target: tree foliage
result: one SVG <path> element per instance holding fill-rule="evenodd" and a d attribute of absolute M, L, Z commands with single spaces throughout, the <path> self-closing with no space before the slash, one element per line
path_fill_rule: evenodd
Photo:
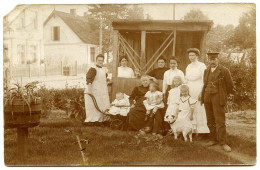
<path fill-rule="evenodd" d="M 193 9 L 195 8 L 191 9 L 184 17 L 184 20 L 208 20 L 209 18 L 199 9 Z"/>
<path fill-rule="evenodd" d="M 243 49 L 251 48 L 255 48 L 256 46 L 256 10 L 254 9 L 253 8 L 250 12 L 246 13 L 245 12 L 241 18 L 240 16 L 239 23 L 239 24 L 235 29 L 233 33 L 228 42 L 230 44 L 234 46 L 238 46 Z"/>
<path fill-rule="evenodd" d="M 92 26 L 95 27 L 95 35 L 96 33 L 98 38 L 99 36 L 100 16 L 102 19 L 102 27 L 103 37 L 102 42 L 103 48 L 101 52 L 106 53 L 112 50 L 112 30 L 113 30 L 112 26 L 112 22 L 116 20 L 125 19 L 144 19 L 143 8 L 142 8 L 137 5 L 133 5 L 115 4 L 103 4 L 99 5 L 88 5 L 91 17 Z"/>

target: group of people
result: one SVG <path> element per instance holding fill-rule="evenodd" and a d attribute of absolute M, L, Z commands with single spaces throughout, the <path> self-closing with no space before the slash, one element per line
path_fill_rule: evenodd
<path fill-rule="evenodd" d="M 107 87 L 106 83 L 107 71 L 103 66 L 104 56 L 99 54 L 96 58 L 96 66 L 90 68 L 86 76 L 87 83 L 86 92 L 94 95 L 101 110 L 105 110 L 109 109 L 110 113 L 114 114 L 118 113 L 127 117 L 127 125 L 129 129 L 136 130 L 146 133 L 151 133 L 155 135 L 162 135 L 170 129 L 168 117 L 176 116 L 176 121 L 187 120 L 191 122 L 192 126 L 192 133 L 205 134 L 202 136 L 208 138 L 207 146 L 211 146 L 219 143 L 225 151 L 231 151 L 231 148 L 227 145 L 225 119 L 225 108 L 227 96 L 233 92 L 233 82 L 229 70 L 223 66 L 219 64 L 218 53 L 208 53 L 209 64 L 208 69 L 205 64 L 199 61 L 200 55 L 200 51 L 194 47 L 187 50 L 189 60 L 192 62 L 187 66 L 185 74 L 178 68 L 178 59 L 174 57 L 169 59 L 169 68 L 165 67 L 166 63 L 166 59 L 162 57 L 159 58 L 157 64 L 158 67 L 147 74 L 141 76 L 141 85 L 134 88 L 130 96 L 119 92 L 114 102 L 110 106 Z M 106 120 L 105 116 L 94 107 L 92 99 L 89 95 L 85 95 L 86 118 L 85 122 L 101 122 Z M 124 56 L 119 59 L 121 65 L 118 69 L 118 77 L 131 78 L 138 77 L 130 67 L 127 67 L 128 58 Z M 158 80 L 162 80 L 162 92 L 159 88 Z"/>

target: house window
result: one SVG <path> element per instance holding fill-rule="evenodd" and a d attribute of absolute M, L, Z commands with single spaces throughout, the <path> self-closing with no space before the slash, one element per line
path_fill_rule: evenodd
<path fill-rule="evenodd" d="M 17 45 L 17 54 L 18 60 L 22 61 L 21 62 L 21 64 L 25 64 L 25 46 L 23 45 Z"/>
<path fill-rule="evenodd" d="M 90 50 L 91 62 L 95 62 L 95 47 L 90 47 Z"/>
<path fill-rule="evenodd" d="M 60 27 L 56 26 L 54 27 L 52 27 L 52 40 L 55 41 L 59 41 L 60 39 Z"/>
<path fill-rule="evenodd" d="M 36 63 L 37 61 L 37 46 L 35 45 L 31 45 L 30 48 L 30 60 L 32 63 Z"/>

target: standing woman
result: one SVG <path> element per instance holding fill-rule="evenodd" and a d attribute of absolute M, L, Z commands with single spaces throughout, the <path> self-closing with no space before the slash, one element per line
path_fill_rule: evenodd
<path fill-rule="evenodd" d="M 103 68 L 104 57 L 102 54 L 98 54 L 96 58 L 96 66 L 91 67 L 87 73 L 86 78 L 87 84 L 87 88 L 85 89 L 85 103 L 86 117 L 85 122 L 101 122 L 105 121 L 105 117 L 102 113 L 98 111 L 94 105 L 92 98 L 87 94 L 86 93 L 90 93 L 91 94 L 95 97 L 97 104 L 101 111 L 104 111 L 110 107 L 110 104 L 108 91 L 106 78 L 107 76 L 107 70 L 104 66 Z"/>
<path fill-rule="evenodd" d="M 128 60 L 127 56 L 123 56 L 121 57 L 120 58 L 120 62 L 119 60 L 120 64 L 120 67 L 118 67 L 118 77 L 127 78 L 135 78 L 134 73 L 134 71 L 132 70 L 133 69 L 127 66 Z"/>
<path fill-rule="evenodd" d="M 191 62 L 187 67 L 186 70 L 186 75 L 185 77 L 188 85 L 190 89 L 190 95 L 197 100 L 200 100 L 200 94 L 202 90 L 203 84 L 203 77 L 206 66 L 204 63 L 198 61 L 198 57 L 200 56 L 200 51 L 196 48 L 191 48 L 187 50 L 188 55 Z M 200 102 L 197 102 L 195 111 L 194 112 L 194 116 L 196 123 L 196 128 L 195 133 L 209 133 L 209 129 L 207 125 L 207 120 L 204 105 L 201 105 Z"/>
<path fill-rule="evenodd" d="M 184 73 L 180 70 L 177 68 L 178 64 L 178 62 L 176 58 L 172 57 L 171 57 L 169 61 L 170 63 L 170 69 L 168 70 L 164 73 L 163 84 L 163 90 L 164 96 L 167 101 L 168 97 L 168 93 L 171 88 L 172 82 L 173 82 L 173 78 L 176 76 L 180 76 L 183 84 L 185 80 L 184 77 Z"/>

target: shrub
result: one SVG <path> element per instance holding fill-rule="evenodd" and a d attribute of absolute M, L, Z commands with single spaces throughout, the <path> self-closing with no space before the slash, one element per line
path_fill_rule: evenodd
<path fill-rule="evenodd" d="M 39 91 L 39 92 L 42 98 L 43 104 L 44 112 L 47 112 L 54 109 L 63 110 L 68 114 L 68 117 L 76 118 L 82 121 L 83 120 L 85 119 L 85 112 L 84 93 L 84 89 L 73 87 L 74 88 L 56 89 L 48 89 L 44 86 L 43 85 Z"/>
<path fill-rule="evenodd" d="M 250 66 L 246 65 L 243 61 L 240 63 L 235 63 L 229 59 L 225 53 L 221 53 L 220 56 L 220 62 L 226 67 L 230 69 L 231 75 L 233 79 L 235 88 L 234 101 L 240 110 L 249 109 L 256 109 L 256 64 L 255 60 L 256 56 L 255 50 L 251 50 L 249 51 L 248 52 L 248 56 L 251 62 Z"/>

